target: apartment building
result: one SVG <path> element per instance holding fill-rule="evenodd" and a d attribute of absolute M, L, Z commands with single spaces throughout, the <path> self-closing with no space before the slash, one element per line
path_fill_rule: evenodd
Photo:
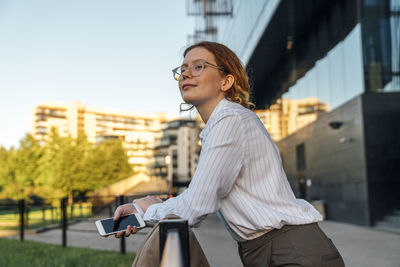
<path fill-rule="evenodd" d="M 199 133 L 201 128 L 200 122 L 193 120 L 178 119 L 167 123 L 162 135 L 156 143 L 155 146 L 155 154 L 152 172 L 153 176 L 169 180 L 169 189 L 183 187 L 187 186 L 193 176 L 197 166 L 200 149 Z"/>
<path fill-rule="evenodd" d="M 268 131 L 271 137 L 274 141 L 278 141 L 288 136 L 316 120 L 321 113 L 329 111 L 329 105 L 320 101 L 317 97 L 310 97 L 309 98 L 295 99 L 283 98 L 278 100 L 266 110 L 255 110 L 255 112 L 259 117 Z"/>
<path fill-rule="evenodd" d="M 61 136 L 69 136 L 76 138 L 79 131 L 83 131 L 87 135 L 89 142 L 96 143 L 109 139 L 120 139 L 127 150 L 130 163 L 134 165 L 134 171 L 148 174 L 149 165 L 154 155 L 154 148 L 155 140 L 161 137 L 163 125 L 167 122 L 177 118 L 163 113 L 144 113 L 114 110 L 84 105 L 79 102 L 68 103 L 64 102 L 45 102 L 33 108 L 32 113 L 31 133 L 38 142 L 44 143 L 52 127 L 56 128 Z"/>

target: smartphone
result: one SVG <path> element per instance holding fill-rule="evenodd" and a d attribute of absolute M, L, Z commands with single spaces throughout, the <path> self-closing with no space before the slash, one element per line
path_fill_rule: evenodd
<path fill-rule="evenodd" d="M 145 227 L 145 223 L 142 218 L 139 214 L 133 214 L 126 216 L 122 216 L 116 221 L 113 220 L 113 218 L 110 218 L 99 220 L 95 222 L 98 230 L 101 236 L 106 236 L 114 234 L 118 232 L 125 231 L 128 225 L 135 226 L 139 229 L 143 228 Z"/>

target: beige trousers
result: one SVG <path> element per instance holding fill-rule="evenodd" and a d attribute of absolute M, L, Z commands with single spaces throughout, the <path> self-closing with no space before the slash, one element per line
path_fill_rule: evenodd
<path fill-rule="evenodd" d="M 238 242 L 239 248 L 239 252 L 242 262 L 245 267 L 267 267 L 283 266 L 288 267 L 293 266 L 316 267 L 324 266 L 331 267 L 343 267 L 344 263 L 342 258 L 332 241 L 327 237 L 319 227 L 317 223 L 294 226 L 285 226 L 282 228 L 273 230 L 255 239 L 243 242 Z"/>

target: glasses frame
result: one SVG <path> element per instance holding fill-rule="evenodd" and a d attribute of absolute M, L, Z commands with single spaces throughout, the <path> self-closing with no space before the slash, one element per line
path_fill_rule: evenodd
<path fill-rule="evenodd" d="M 197 77 L 201 75 L 202 74 L 204 70 L 206 65 L 217 69 L 221 71 L 225 72 L 225 69 L 222 67 L 211 63 L 205 60 L 199 59 L 201 60 L 196 60 L 196 61 L 189 65 L 188 64 L 188 69 L 181 73 L 178 72 L 178 71 L 182 66 L 182 65 L 177 67 L 172 70 L 174 79 L 177 81 L 179 81 L 183 79 L 183 73 L 187 71 L 188 70 L 190 70 L 190 72 L 193 77 Z M 198 75 L 193 75 L 193 68 L 195 63 L 198 63 L 196 62 L 201 62 L 202 64 L 202 69 Z"/>

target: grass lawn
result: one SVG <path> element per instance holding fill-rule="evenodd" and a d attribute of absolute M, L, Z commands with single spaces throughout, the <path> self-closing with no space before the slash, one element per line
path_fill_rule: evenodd
<path fill-rule="evenodd" d="M 134 258 L 135 254 L 131 253 L 124 255 L 118 252 L 97 250 L 82 248 L 76 248 L 70 247 L 64 248 L 59 245 L 48 244 L 30 241 L 23 241 L 0 238 L 0 266 L 63 266 L 67 267 L 90 266 L 131 266 Z"/>
<path fill-rule="evenodd" d="M 26 225 L 26 229 L 32 229 L 47 225 L 53 223 L 59 223 L 61 219 L 61 209 L 58 207 L 51 208 L 47 207 L 43 209 L 35 207 L 30 209 L 27 218 L 28 225 Z M 19 214 L 16 209 L 11 211 L 0 211 L 0 230 L 19 230 Z M 81 204 L 74 204 L 73 208 L 70 206 L 67 207 L 67 215 L 69 220 L 71 217 L 71 212 L 73 218 L 86 218 L 91 216 L 91 211 L 92 207 L 90 203 L 83 203 Z"/>

